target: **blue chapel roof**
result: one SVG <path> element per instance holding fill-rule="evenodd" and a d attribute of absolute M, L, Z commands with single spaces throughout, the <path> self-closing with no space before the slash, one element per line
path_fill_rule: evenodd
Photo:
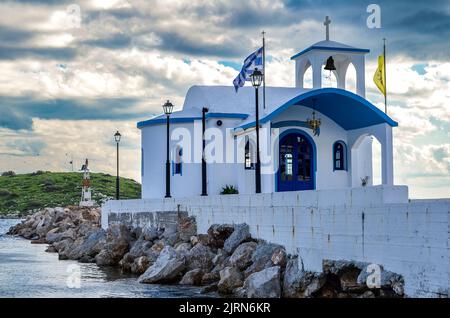
<path fill-rule="evenodd" d="M 286 110 L 291 107 L 299 106 L 313 108 L 313 99 L 316 99 L 315 109 L 319 112 L 333 120 L 345 130 L 350 130 L 386 123 L 394 128 L 399 124 L 386 114 L 364 98 L 351 92 L 342 89 L 332 88 L 323 88 L 306 92 L 295 97 L 289 100 L 273 111 L 260 119 L 260 123 L 263 124 L 271 120 Z M 252 119 L 234 129 L 246 129 L 255 126 L 255 120 Z"/>

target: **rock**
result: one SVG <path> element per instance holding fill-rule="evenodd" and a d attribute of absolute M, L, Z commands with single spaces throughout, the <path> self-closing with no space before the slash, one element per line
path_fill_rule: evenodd
<path fill-rule="evenodd" d="M 288 260 L 286 267 L 284 275 L 283 284 L 283 297 L 290 298 L 301 298 L 310 297 L 314 295 L 318 290 L 320 290 L 325 283 L 326 279 L 324 274 L 304 271 L 303 269 L 299 269 L 298 264 L 298 256 Z"/>
<path fill-rule="evenodd" d="M 38 235 L 44 239 L 48 231 L 50 231 L 53 227 L 53 221 L 52 217 L 48 214 L 44 216 L 37 225 L 35 230 Z"/>
<path fill-rule="evenodd" d="M 373 292 L 371 291 L 368 291 L 364 292 L 361 296 L 360 294 L 359 298 L 375 298 L 375 296 Z"/>
<path fill-rule="evenodd" d="M 46 233 L 46 242 L 49 244 L 51 244 L 61 240 L 62 238 L 62 233 L 58 233 L 59 229 L 60 228 L 55 228 Z"/>
<path fill-rule="evenodd" d="M 136 258 L 132 264 L 130 270 L 133 273 L 139 274 L 143 274 L 153 263 L 147 256 L 141 256 L 137 258 Z"/>
<path fill-rule="evenodd" d="M 183 217 L 179 219 L 178 224 L 178 231 L 180 240 L 184 242 L 190 242 L 190 238 L 195 235 L 197 234 L 197 228 L 196 224 L 195 217 Z"/>
<path fill-rule="evenodd" d="M 82 243 L 82 244 L 71 251 L 69 257 L 72 259 L 80 259 L 85 256 L 90 258 L 94 258 L 101 251 L 104 246 L 106 242 L 106 231 L 100 228 L 91 233 Z"/>
<path fill-rule="evenodd" d="M 225 240 L 233 233 L 234 229 L 233 225 L 225 224 L 222 225 L 214 224 L 212 225 L 211 225 L 207 232 L 208 236 L 209 245 L 216 248 L 223 248 Z"/>
<path fill-rule="evenodd" d="M 55 248 L 51 245 L 49 245 L 45 251 L 46 252 L 53 253 L 57 252 Z"/>
<path fill-rule="evenodd" d="M 131 232 L 129 227 L 122 224 L 118 225 L 112 225 L 107 229 L 106 243 L 103 248 L 95 257 L 97 265 L 102 266 L 110 266 L 117 265 L 124 255 L 129 251 L 132 240 Z"/>
<path fill-rule="evenodd" d="M 142 231 L 141 235 L 142 239 L 146 240 L 151 242 L 157 239 L 162 234 L 160 230 L 159 232 L 158 229 L 154 227 L 145 227 Z"/>
<path fill-rule="evenodd" d="M 201 290 L 201 294 L 205 294 L 217 291 L 218 290 L 217 283 L 212 283 L 214 284 L 211 284 L 207 286 L 206 286 Z"/>
<path fill-rule="evenodd" d="M 130 250 L 129 253 L 133 259 L 138 257 L 146 255 L 151 248 L 152 247 L 152 243 L 148 241 L 141 238 L 136 241 L 135 241 Z"/>
<path fill-rule="evenodd" d="M 229 254 L 233 253 L 236 248 L 242 243 L 246 241 L 250 240 L 251 236 L 250 237 L 249 226 L 246 224 L 240 224 L 234 226 L 234 230 L 232 234 L 225 240 L 223 250 Z"/>
<path fill-rule="evenodd" d="M 179 244 L 175 247 L 175 249 L 177 252 L 178 253 L 187 255 L 191 248 L 191 244 L 189 243 L 184 242 Z"/>
<path fill-rule="evenodd" d="M 188 253 L 186 257 L 187 262 L 187 267 L 189 270 L 196 269 L 202 269 L 206 271 L 209 271 L 213 265 L 212 260 L 214 255 L 209 247 L 199 243 L 194 246 Z"/>
<path fill-rule="evenodd" d="M 155 263 L 146 270 L 144 274 L 139 277 L 138 282 L 143 283 L 169 283 L 175 281 L 180 275 L 185 268 L 185 261 L 184 257 L 180 257 L 174 249 L 170 246 L 166 246 L 161 252 L 158 257 Z"/>
<path fill-rule="evenodd" d="M 256 249 L 257 243 L 253 242 L 248 242 L 242 244 L 237 247 L 231 256 L 229 260 L 230 265 L 236 267 L 240 270 L 243 270 L 251 264 L 252 260 L 252 255 L 255 249 Z"/>
<path fill-rule="evenodd" d="M 181 285 L 200 285 L 202 281 L 202 276 L 203 278 L 204 272 L 200 269 L 194 269 L 189 271 L 183 276 L 183 277 L 179 283 Z"/>
<path fill-rule="evenodd" d="M 131 267 L 134 261 L 134 259 L 130 254 L 128 251 L 119 262 L 119 264 L 118 264 L 122 270 L 122 271 L 127 272 L 131 272 Z"/>
<path fill-rule="evenodd" d="M 211 284 L 216 283 L 220 280 L 220 273 L 216 271 L 213 272 L 205 273 L 202 278 L 201 284 L 203 285 L 207 285 Z"/>
<path fill-rule="evenodd" d="M 165 243 L 162 241 L 158 241 L 152 245 L 151 250 L 157 253 L 161 252 L 164 248 L 165 247 Z"/>
<path fill-rule="evenodd" d="M 165 229 L 162 235 L 161 234 L 161 238 L 166 244 L 167 245 L 174 246 L 177 242 L 179 239 L 179 234 L 177 228 L 178 227 L 173 227 L 172 226 L 165 228 Z"/>
<path fill-rule="evenodd" d="M 243 276 L 241 272 L 235 267 L 225 267 L 224 269 L 220 271 L 220 280 L 218 284 L 218 289 L 219 293 L 224 294 L 231 294 L 237 288 L 242 286 L 243 284 Z"/>
<path fill-rule="evenodd" d="M 280 249 L 275 250 L 273 254 L 272 255 L 271 260 L 274 265 L 277 265 L 281 267 L 281 268 L 285 268 L 285 267 L 287 263 L 287 256 L 286 252 L 284 248 L 280 248 Z"/>
<path fill-rule="evenodd" d="M 233 297 L 236 298 L 248 298 L 247 293 L 244 287 L 240 287 L 236 288 L 233 292 Z"/>
<path fill-rule="evenodd" d="M 379 266 L 380 272 L 379 288 L 387 291 L 391 290 L 396 296 L 404 296 L 404 280 L 402 276 L 393 272 L 387 271 L 381 266 Z M 367 286 L 367 280 L 373 284 L 377 281 L 371 281 L 368 275 L 372 275 L 376 274 L 375 269 L 377 265 L 373 264 L 363 264 L 362 267 L 360 263 L 358 264 L 362 268 L 356 280 L 358 284 L 362 285 Z"/>
<path fill-rule="evenodd" d="M 198 241 L 197 243 L 201 243 L 203 245 L 208 246 L 209 244 L 209 236 L 206 234 L 199 234 L 196 236 Z"/>
<path fill-rule="evenodd" d="M 262 242 L 257 245 L 255 250 L 252 255 L 251 259 L 252 263 L 250 267 L 245 270 L 244 274 L 246 278 L 251 274 L 276 265 L 279 265 L 284 268 L 286 260 L 286 254 L 284 249 L 281 245 L 270 243 Z M 274 261 L 278 263 L 276 264 L 274 262 Z"/>
<path fill-rule="evenodd" d="M 281 295 L 280 272 L 280 266 L 274 266 L 252 274 L 245 280 L 244 284 L 244 288 L 246 292 L 248 298 L 279 298 Z"/>
<path fill-rule="evenodd" d="M 198 237 L 194 235 L 195 236 L 191 236 L 190 241 L 191 245 L 194 246 L 199 242 Z"/>

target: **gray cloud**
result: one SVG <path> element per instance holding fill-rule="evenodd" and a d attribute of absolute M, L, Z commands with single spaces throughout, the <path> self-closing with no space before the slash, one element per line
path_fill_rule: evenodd
<path fill-rule="evenodd" d="M 137 103 L 137 99 L 129 98 L 86 99 L 61 99 L 41 100 L 31 97 L 16 97 L 0 96 L 0 127 L 16 130 L 24 129 L 28 130 L 32 128 L 32 118 L 49 119 L 76 120 L 101 120 L 121 120 L 134 119 L 145 114 L 126 111 L 124 109 L 129 109 Z"/>

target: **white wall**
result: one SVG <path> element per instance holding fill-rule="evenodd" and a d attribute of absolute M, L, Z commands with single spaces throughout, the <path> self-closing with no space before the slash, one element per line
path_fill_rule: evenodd
<path fill-rule="evenodd" d="M 408 202 L 407 186 L 378 186 L 376 187 L 330 190 L 288 192 L 253 195 L 239 195 L 196 197 L 177 199 L 109 201 L 102 208 L 102 227 L 108 227 L 108 213 L 134 213 L 154 211 L 186 211 L 196 217 L 199 233 L 205 233 L 210 225 L 217 223 L 248 223 L 253 237 L 284 245 L 289 253 L 300 255 L 306 269 L 321 272 L 324 259 L 372 262 L 383 266 L 387 270 L 403 275 L 405 282 L 405 291 L 408 296 L 429 297 L 448 296 L 450 271 L 449 260 L 449 236 L 450 200 L 424 200 Z"/>

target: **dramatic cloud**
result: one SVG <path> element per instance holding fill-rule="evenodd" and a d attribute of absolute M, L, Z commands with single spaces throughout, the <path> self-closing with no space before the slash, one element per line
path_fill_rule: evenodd
<path fill-rule="evenodd" d="M 289 56 L 324 38 L 323 20 L 325 15 L 332 16 L 331 35 L 333 40 L 370 49 L 366 62 L 367 98 L 383 110 L 383 100 L 372 80 L 377 55 L 381 53 L 382 38 L 388 38 L 388 73 L 389 113 L 400 125 L 395 131 L 395 156 L 396 182 L 409 184 L 414 197 L 450 196 L 449 158 L 450 114 L 447 107 L 450 94 L 450 3 L 443 0 L 421 2 L 380 0 L 382 29 L 369 29 L 366 25 L 368 3 L 364 1 L 288 0 L 216 0 L 177 1 L 173 0 L 91 0 L 68 1 L 21 0 L 17 1 L 1 1 L 0 7 L 0 170 L 30 171 L 39 169 L 54 170 L 69 169 L 67 157 L 73 156 L 79 164 L 85 156 L 91 158 L 94 169 L 112 173 L 114 168 L 112 135 L 118 128 L 124 135 L 123 174 L 140 179 L 140 138 L 135 123 L 161 112 L 161 103 L 169 97 L 179 109 L 189 87 L 196 84 L 230 85 L 245 56 L 261 44 L 261 30 L 267 31 L 267 85 L 294 86 L 294 67 Z M 347 83 L 349 88 L 354 87 L 354 74 Z"/>

